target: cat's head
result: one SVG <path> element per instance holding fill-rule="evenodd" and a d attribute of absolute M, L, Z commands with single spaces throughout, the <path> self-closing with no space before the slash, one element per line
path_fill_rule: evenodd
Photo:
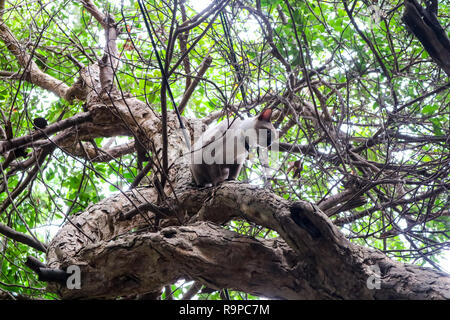
<path fill-rule="evenodd" d="M 257 145 L 264 147 L 268 147 L 274 143 L 278 139 L 278 135 L 276 130 L 271 121 L 273 110 L 269 108 L 262 110 L 262 112 L 255 118 L 254 123 L 254 128 L 257 134 Z"/>

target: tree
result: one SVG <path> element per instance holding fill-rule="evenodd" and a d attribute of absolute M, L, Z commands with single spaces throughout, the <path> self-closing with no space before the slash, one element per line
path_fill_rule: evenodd
<path fill-rule="evenodd" d="M 4 298 L 180 298 L 203 297 L 218 298 L 223 289 L 230 288 L 231 298 L 332 299 L 450 299 L 450 276 L 439 270 L 438 258 L 449 243 L 449 126 L 448 37 L 445 32 L 449 8 L 432 0 L 423 5 L 414 0 L 380 3 L 369 1 L 256 1 L 232 0 L 214 1 L 199 14 L 189 1 L 143 1 L 157 48 L 153 47 L 137 2 L 77 1 L 0 2 L 1 69 L 0 73 L 2 178 L 0 220 L 2 267 L 0 289 Z M 173 94 L 192 142 L 195 128 L 203 128 L 215 121 L 256 114 L 265 107 L 275 110 L 275 125 L 279 130 L 279 159 L 271 161 L 271 174 L 257 161 L 247 161 L 239 181 L 226 182 L 216 187 L 198 188 L 192 183 L 187 149 L 169 93 Z M 79 290 L 66 287 L 68 266 L 80 267 L 82 284 Z M 53 239 L 46 239 L 38 228 L 57 223 L 61 225 Z M 156 53 L 161 54 L 164 73 L 158 66 Z"/>

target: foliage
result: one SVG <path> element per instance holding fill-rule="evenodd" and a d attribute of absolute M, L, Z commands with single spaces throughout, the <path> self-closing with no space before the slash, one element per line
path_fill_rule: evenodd
<path fill-rule="evenodd" d="M 207 55 L 214 59 L 189 101 L 184 113 L 186 117 L 204 118 L 224 109 L 234 114 L 255 114 L 265 106 L 278 110 L 275 123 L 280 132 L 280 140 L 290 152 L 281 152 L 278 162 L 270 164 L 276 170 L 265 184 L 261 165 L 248 162 L 239 179 L 267 187 L 286 199 L 312 201 L 321 207 L 335 195 L 339 199 L 324 210 L 353 242 L 379 249 L 400 261 L 439 268 L 440 255 L 449 245 L 449 174 L 450 100 L 447 77 L 432 60 L 419 41 L 402 24 L 403 1 L 286 1 L 278 0 L 230 1 L 225 10 L 243 82 L 239 84 L 230 57 L 231 53 L 220 18 L 212 14 L 187 34 L 187 44 L 193 48 L 187 56 L 189 69 L 182 62 L 168 77 L 177 103 L 184 95 L 187 77 L 194 75 Z M 108 162 L 96 162 L 57 148 L 37 169 L 32 178 L 19 193 L 14 193 L 32 172 L 33 164 L 26 168 L 13 169 L 27 159 L 18 159 L 13 166 L 2 169 L 1 203 L 14 198 L 0 213 L 0 223 L 27 234 L 33 233 L 42 243 L 51 240 L 51 234 L 67 217 L 112 194 L 128 189 L 139 171 L 135 153 L 124 154 Z M 31 2 L 11 1 L 6 3 L 2 19 L 42 71 L 69 85 L 75 83 L 79 69 L 75 62 L 88 66 L 101 58 L 105 41 L 103 30 L 81 2 L 44 0 Z M 118 42 L 121 64 L 115 75 L 116 82 L 121 90 L 148 102 L 156 112 L 160 111 L 161 74 L 136 1 L 94 1 L 98 8 L 113 15 L 123 29 Z M 33 118 L 45 117 L 51 124 L 83 111 L 83 101 L 68 102 L 27 81 L 23 68 L 4 43 L 0 42 L 0 89 L 1 125 L 4 139 L 10 121 L 14 138 L 33 133 Z M 24 264 L 27 255 L 39 256 L 43 260 L 44 254 L 16 241 L 0 236 L 1 263 L 0 291 L 26 297 L 53 298 L 42 289 L 46 286 Z M 150 0 L 146 3 L 158 40 L 158 49 L 165 59 L 172 30 L 173 1 Z M 240 221 L 231 221 L 228 228 L 256 237 L 275 237 L 274 232 Z M 179 25 L 186 19 L 182 12 L 191 18 L 200 11 L 198 1 L 179 1 L 175 15 Z M 101 148 L 113 147 L 131 141 L 129 137 L 99 138 L 84 144 Z M 438 19 L 444 28 L 449 25 L 449 6 L 442 2 L 439 7 Z M 164 299 L 170 290 L 177 299 L 192 285 L 176 283 L 163 294 Z M 184 52 L 176 40 L 168 71 L 181 59 Z M 220 293 L 198 294 L 199 299 L 220 299 Z M 232 291 L 231 298 L 240 299 L 256 298 Z M 31 156 L 36 146 L 30 145 L 27 150 Z M 350 190 L 351 196 L 341 196 Z"/>

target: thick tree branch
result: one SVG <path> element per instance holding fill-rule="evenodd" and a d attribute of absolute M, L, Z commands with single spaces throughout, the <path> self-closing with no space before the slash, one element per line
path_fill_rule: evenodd
<path fill-rule="evenodd" d="M 117 230 L 109 234 L 103 233 L 103 240 L 98 239 L 88 246 L 77 234 L 78 241 L 69 241 L 75 231 L 72 226 L 66 225 L 52 242 L 49 252 L 49 260 L 51 268 L 60 268 L 69 263 L 82 265 L 83 273 L 86 277 L 82 291 L 64 290 L 63 297 L 108 297 L 111 292 L 117 295 L 125 295 L 132 291 L 147 292 L 173 282 L 181 278 L 195 279 L 205 285 L 216 289 L 229 288 L 273 298 L 296 299 L 384 299 L 388 298 L 429 299 L 450 297 L 450 276 L 435 271 L 394 262 L 380 253 L 350 244 L 320 211 L 305 203 L 290 203 L 262 189 L 239 183 L 226 183 L 212 190 L 192 190 L 178 196 L 183 208 L 188 211 L 198 212 L 193 219 L 198 221 L 185 226 L 172 226 L 155 233 L 143 230 L 135 234 L 126 233 L 116 238 Z M 286 242 L 280 239 L 270 240 L 248 238 L 223 229 L 216 225 L 198 220 L 226 221 L 233 217 L 245 218 L 278 231 Z M 86 232 L 100 234 L 89 226 L 89 218 L 100 222 L 107 201 L 76 217 L 74 222 Z M 380 277 L 381 289 L 371 291 L 367 285 L 368 279 L 374 276 Z M 65 251 L 64 260 L 57 259 L 53 251 L 56 246 Z M 109 209 L 106 215 L 114 221 L 121 212 L 116 209 Z M 117 222 L 113 225 L 119 228 L 122 223 Z M 130 258 L 134 261 L 130 270 Z M 380 270 L 377 276 L 373 268 Z"/>
<path fill-rule="evenodd" d="M 68 152 L 74 156 L 86 159 L 93 162 L 108 162 L 112 160 L 116 159 L 128 154 L 135 152 L 135 146 L 134 142 L 130 142 L 109 148 L 106 149 L 95 146 L 91 143 L 77 143 L 76 141 L 72 141 L 68 140 L 70 141 L 59 142 L 59 146 L 64 146 L 65 151 Z"/>
<path fill-rule="evenodd" d="M 415 0 L 405 0 L 404 2 L 405 10 L 402 19 L 409 29 L 419 40 L 435 62 L 444 70 L 450 78 L 450 41 L 445 30 L 442 27 L 436 17 L 436 13 L 431 10 L 426 10 Z"/>
<path fill-rule="evenodd" d="M 48 126 L 44 129 L 37 130 L 31 134 L 24 136 L 1 142 L 0 143 L 0 154 L 4 154 L 6 152 L 25 145 L 30 142 L 35 141 L 52 134 L 63 130 L 78 124 L 80 124 L 91 120 L 91 116 L 89 112 L 85 112 L 55 123 Z"/>
<path fill-rule="evenodd" d="M 67 95 L 69 88 L 66 84 L 61 81 L 56 79 L 51 76 L 46 74 L 40 70 L 36 63 L 32 60 L 32 56 L 28 54 L 6 25 L 5 22 L 0 20 L 0 38 L 6 45 L 8 49 L 16 58 L 19 64 L 24 70 L 24 79 L 42 88 L 47 90 L 64 99 L 68 100 Z"/>
<path fill-rule="evenodd" d="M 80 0 L 80 2 L 84 7 L 97 21 L 97 22 L 101 24 L 103 28 L 106 28 L 107 27 L 107 23 L 105 15 L 101 12 L 99 10 L 94 3 L 90 0 Z"/>
<path fill-rule="evenodd" d="M 210 66 L 212 61 L 212 57 L 208 56 L 202 62 L 199 68 L 199 70 L 196 76 L 187 88 L 180 103 L 179 104 L 179 110 L 182 114 L 191 96 L 199 82 L 207 70 Z"/>
<path fill-rule="evenodd" d="M 0 234 L 1 234 L 13 240 L 20 242 L 29 246 L 37 250 L 45 253 L 47 248 L 45 244 L 39 241 L 35 238 L 17 231 L 3 224 L 0 224 Z"/>

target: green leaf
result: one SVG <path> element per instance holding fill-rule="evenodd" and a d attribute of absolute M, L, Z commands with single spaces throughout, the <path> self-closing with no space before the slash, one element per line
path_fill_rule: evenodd
<path fill-rule="evenodd" d="M 421 112 L 423 113 L 421 114 L 433 114 L 439 107 L 436 105 L 427 105 L 423 107 Z"/>
<path fill-rule="evenodd" d="M 431 123 L 432 122 L 434 134 L 439 136 L 443 135 L 441 122 L 437 119 L 436 118 L 434 119 L 430 119 Z"/>
<path fill-rule="evenodd" d="M 155 101 L 156 97 L 156 94 L 152 93 L 148 94 L 147 93 L 147 98 L 149 103 L 151 104 Z"/>

